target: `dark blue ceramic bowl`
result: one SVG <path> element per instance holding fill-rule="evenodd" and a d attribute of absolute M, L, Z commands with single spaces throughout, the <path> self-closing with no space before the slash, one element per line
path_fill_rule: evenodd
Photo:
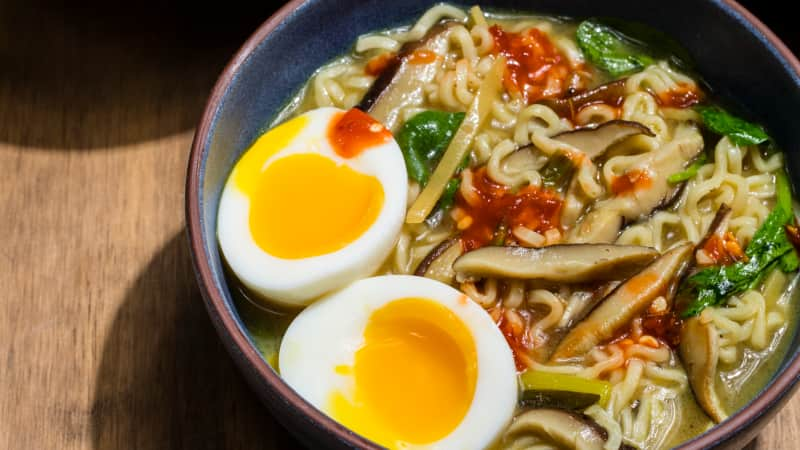
<path fill-rule="evenodd" d="M 336 56 L 347 52 L 357 36 L 370 31 L 411 23 L 436 1 L 428 0 L 295 0 L 284 7 L 254 33 L 224 70 L 212 93 L 194 139 L 188 170 L 186 193 L 186 213 L 195 269 L 208 310 L 223 341 L 250 384 L 274 415 L 305 444 L 312 448 L 379 448 L 330 420 L 291 390 L 260 356 L 235 309 L 216 242 L 216 213 L 221 190 L 227 175 L 240 153 L 255 139 L 273 119 L 281 106 L 301 87 L 317 68 Z M 516 10 L 577 17 L 608 16 L 646 23 L 668 33 L 690 50 L 699 71 L 720 95 L 734 101 L 765 123 L 782 148 L 788 151 L 788 164 L 795 186 L 800 186 L 800 156 L 794 149 L 800 147 L 800 128 L 796 124 L 796 114 L 800 109 L 800 63 L 770 30 L 733 0 L 674 0 L 655 2 L 631 0 L 591 0 L 485 1 L 479 3 L 486 9 Z M 795 332 L 790 350 L 768 386 L 745 408 L 720 425 L 680 447 L 688 449 L 717 448 L 739 448 L 747 444 L 786 401 L 795 388 L 800 372 L 800 343 Z"/>

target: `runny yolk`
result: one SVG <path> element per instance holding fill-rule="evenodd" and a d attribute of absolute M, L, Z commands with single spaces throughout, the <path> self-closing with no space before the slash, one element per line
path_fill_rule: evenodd
<path fill-rule="evenodd" d="M 461 320 L 449 309 L 431 300 L 422 298 L 404 298 L 390 302 L 372 314 L 365 329 L 363 346 L 356 352 L 353 373 L 354 390 L 351 396 L 338 392 L 332 394 L 328 409 L 333 418 L 354 431 L 384 446 L 393 449 L 434 442 L 450 434 L 464 418 L 472 402 L 477 378 L 476 350 L 471 333 Z"/>
<path fill-rule="evenodd" d="M 283 157 L 271 163 L 258 178 L 257 185 L 249 192 L 250 204 L 249 226 L 253 239 L 260 248 L 272 256 L 288 259 L 297 259 L 323 255 L 337 251 L 356 240 L 375 222 L 383 206 L 384 192 L 380 183 L 375 177 L 359 173 L 345 165 L 340 165 L 328 158 L 314 153 L 301 153 Z"/>
<path fill-rule="evenodd" d="M 309 121 L 307 116 L 299 116 L 274 128 L 259 137 L 253 145 L 247 150 L 236 164 L 232 173 L 230 179 L 242 193 L 252 194 L 255 190 L 262 177 L 262 169 L 265 162 L 278 152 L 286 147 L 307 126 Z"/>
<path fill-rule="evenodd" d="M 328 130 L 328 140 L 338 155 L 345 158 L 351 158 L 357 156 L 364 150 L 384 144 L 392 138 L 391 132 L 385 128 L 382 124 L 360 110 L 354 108 L 333 118 Z"/>

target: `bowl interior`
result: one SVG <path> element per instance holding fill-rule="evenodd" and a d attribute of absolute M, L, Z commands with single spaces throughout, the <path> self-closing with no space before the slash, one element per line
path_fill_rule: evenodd
<path fill-rule="evenodd" d="M 216 240 L 216 214 L 220 192 L 229 171 L 240 154 L 265 129 L 281 108 L 319 67 L 336 56 L 346 53 L 358 35 L 371 31 L 411 23 L 436 1 L 396 0 L 390 3 L 377 0 L 310 0 L 296 7 L 262 40 L 245 46 L 253 51 L 239 53 L 227 70 L 209 104 L 195 144 L 199 166 L 189 170 L 198 170 L 198 190 L 187 192 L 198 205 L 198 217 L 189 217 L 190 224 L 197 221 L 202 241 L 199 253 L 195 247 L 196 262 L 208 265 L 210 276 L 202 280 L 212 293 L 222 297 L 226 309 L 215 313 L 229 315 L 242 333 L 248 335 L 235 309 L 224 275 Z M 479 2 L 487 10 L 511 10 L 576 17 L 609 16 L 646 23 L 674 37 L 691 52 L 698 70 L 720 96 L 737 104 L 767 126 L 771 134 L 786 152 L 788 168 L 795 186 L 800 187 L 800 159 L 794 149 L 800 145 L 800 128 L 794 125 L 794 113 L 800 106 L 800 82 L 792 58 L 785 55 L 735 7 L 724 1 L 673 0 L 669 2 L 562 0 L 517 1 L 499 0 Z M 778 374 L 797 356 L 798 336 L 793 331 L 792 342 Z"/>

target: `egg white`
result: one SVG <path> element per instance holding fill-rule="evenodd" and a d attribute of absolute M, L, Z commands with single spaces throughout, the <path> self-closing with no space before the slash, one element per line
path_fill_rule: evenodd
<path fill-rule="evenodd" d="M 373 274 L 392 250 L 402 225 L 405 213 L 408 179 L 404 160 L 400 148 L 393 138 L 380 145 L 369 148 L 352 158 L 344 158 L 338 155 L 328 142 L 327 129 L 334 116 L 344 111 L 335 108 L 320 108 L 304 114 L 309 119 L 306 126 L 281 150 L 266 160 L 263 171 L 273 162 L 289 155 L 303 153 L 316 153 L 363 174 L 374 176 L 383 188 L 384 198 L 382 207 L 374 223 L 358 238 L 343 248 L 332 253 L 300 259 L 285 259 L 268 254 L 257 245 L 251 234 L 249 224 L 250 199 L 229 178 L 221 195 L 217 221 L 217 231 L 220 247 L 227 263 L 240 281 L 250 290 L 274 302 L 292 305 L 306 305 L 321 295 L 344 286 L 357 279 Z"/>
<path fill-rule="evenodd" d="M 433 300 L 449 309 L 460 319 L 469 331 L 475 344 L 477 363 L 477 375 L 473 399 L 461 423 L 448 436 L 423 447 L 444 450 L 451 449 L 464 450 L 485 448 L 495 441 L 511 420 L 518 398 L 517 373 L 512 353 L 505 339 L 486 311 L 459 291 L 443 283 L 427 278 L 403 275 L 388 275 L 359 280 L 342 290 L 319 300 L 300 313 L 290 325 L 283 338 L 279 353 L 279 367 L 282 378 L 305 399 L 324 412 L 333 392 L 352 393 L 354 389 L 352 376 L 337 374 L 335 367 L 342 366 L 353 367 L 356 353 L 364 344 L 364 330 L 373 312 L 395 300 L 405 298 L 423 298 Z"/>

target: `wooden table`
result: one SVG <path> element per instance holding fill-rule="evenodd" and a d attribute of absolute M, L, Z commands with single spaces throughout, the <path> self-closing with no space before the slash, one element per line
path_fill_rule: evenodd
<path fill-rule="evenodd" d="M 90 2 L 78 8 L 41 0 L 0 5 L 0 307 L 0 449 L 255 449 L 289 449 L 298 447 L 249 390 L 219 342 L 204 309 L 191 268 L 185 233 L 183 191 L 186 162 L 194 128 L 213 82 L 232 52 L 272 9 L 269 4 L 230 11 L 207 9 L 195 3 L 128 2 L 123 10 L 109 10 L 105 2 Z M 800 434 L 800 395 L 783 410 L 752 447 L 760 449 L 794 449 Z"/>

